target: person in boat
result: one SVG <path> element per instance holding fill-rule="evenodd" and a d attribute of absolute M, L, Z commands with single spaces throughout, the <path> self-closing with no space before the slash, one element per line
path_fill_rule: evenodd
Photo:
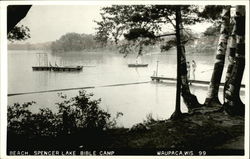
<path fill-rule="evenodd" d="M 191 63 L 192 71 L 193 80 L 195 80 L 195 74 L 196 68 L 197 66 L 195 61 L 193 59 L 192 61 L 192 65 Z"/>
<path fill-rule="evenodd" d="M 187 79 L 189 82 L 190 78 L 190 63 L 188 62 L 186 63 L 187 67 Z"/>

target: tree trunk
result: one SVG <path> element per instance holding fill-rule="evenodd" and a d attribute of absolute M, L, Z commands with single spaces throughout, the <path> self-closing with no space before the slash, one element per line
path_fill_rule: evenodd
<path fill-rule="evenodd" d="M 181 89 L 182 95 L 184 102 L 189 110 L 193 109 L 191 108 L 196 108 L 201 106 L 201 105 L 198 101 L 195 95 L 194 95 L 190 92 L 189 83 L 187 76 L 187 66 L 186 62 L 185 47 L 183 43 L 184 39 L 183 25 L 182 23 L 181 12 L 180 15 L 180 21 L 179 26 L 180 30 L 181 42 L 181 62 L 180 66 L 181 80 Z M 176 23 L 176 27 L 178 26 Z"/>
<path fill-rule="evenodd" d="M 176 120 L 174 119 L 179 119 L 181 116 L 182 115 L 180 107 L 180 101 L 181 85 L 181 54 L 182 48 L 180 34 L 180 30 L 179 23 L 180 25 L 181 15 L 180 6 L 177 6 L 176 9 L 176 33 L 177 49 L 177 78 L 176 91 L 176 95 L 175 112 L 171 115 L 171 119 Z"/>
<path fill-rule="evenodd" d="M 205 101 L 205 104 L 206 106 L 221 105 L 221 104 L 218 98 L 219 84 L 220 86 L 221 78 L 225 61 L 225 55 L 227 47 L 227 43 L 229 35 L 230 19 L 230 6 L 225 6 L 222 12 L 222 23 L 221 25 L 220 36 L 217 49 L 216 60 L 214 66 L 214 68 L 211 80 L 209 85 L 207 97 Z"/>
<path fill-rule="evenodd" d="M 229 87 L 229 80 L 231 76 L 234 64 L 235 59 L 236 47 L 236 25 L 234 20 L 233 25 L 233 27 L 231 35 L 231 39 L 230 39 L 231 41 L 229 51 L 228 60 L 229 62 L 227 70 L 225 79 L 225 83 L 223 91 L 223 103 L 225 103 L 225 93 L 226 91 Z"/>
<path fill-rule="evenodd" d="M 236 6 L 236 14 L 235 18 L 236 26 L 235 24 L 236 30 L 235 28 L 236 36 L 236 50 L 234 64 L 233 66 L 231 75 L 229 80 L 228 81 L 228 86 L 225 91 L 225 101 L 223 105 L 223 108 L 224 106 L 226 112 L 231 115 L 244 115 L 245 113 L 245 106 L 240 99 L 240 88 L 243 75 L 245 66 L 245 7 L 243 6 Z"/>

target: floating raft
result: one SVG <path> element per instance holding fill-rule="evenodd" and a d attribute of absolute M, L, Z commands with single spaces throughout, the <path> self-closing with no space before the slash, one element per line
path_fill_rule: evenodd
<path fill-rule="evenodd" d="M 148 67 L 148 64 L 128 64 L 128 67 Z"/>
<path fill-rule="evenodd" d="M 81 71 L 83 67 L 84 66 L 77 66 L 73 67 L 67 66 L 62 67 L 60 66 L 57 67 L 53 66 L 34 66 L 31 68 L 35 71 Z"/>
<path fill-rule="evenodd" d="M 48 66 L 34 66 L 31 68 L 35 71 L 51 71 L 52 69 L 52 67 Z"/>
<path fill-rule="evenodd" d="M 176 78 L 161 77 L 155 76 L 151 76 L 151 80 L 153 80 L 154 82 L 154 80 L 159 82 L 159 81 L 163 80 L 176 81 Z M 199 84 L 203 84 L 207 85 L 211 82 L 207 81 L 195 80 L 189 80 L 189 82 Z M 225 83 L 220 83 L 220 86 L 224 86 Z M 245 88 L 245 84 L 242 84 L 241 87 L 244 88 Z"/>

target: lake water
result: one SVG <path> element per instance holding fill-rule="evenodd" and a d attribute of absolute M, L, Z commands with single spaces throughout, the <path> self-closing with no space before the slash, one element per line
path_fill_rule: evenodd
<path fill-rule="evenodd" d="M 8 52 L 8 94 L 59 89 L 94 86 L 95 88 L 85 90 L 89 93 L 94 93 L 94 99 L 102 98 L 101 107 L 115 116 L 116 112 L 122 112 L 124 115 L 118 119 L 118 126 L 130 127 L 134 124 L 141 122 L 146 119 L 147 114 L 151 114 L 156 119 L 168 119 L 174 110 L 175 102 L 175 83 L 168 83 L 164 82 L 158 83 L 150 81 L 150 77 L 156 69 L 156 61 L 159 61 L 158 75 L 169 77 L 176 77 L 176 51 L 172 50 L 166 53 L 161 54 L 157 51 L 145 55 L 140 59 L 144 63 L 150 64 L 145 68 L 129 68 L 127 63 L 135 63 L 136 55 L 129 55 L 125 58 L 121 54 L 109 52 L 71 52 L 55 55 L 41 51 L 14 51 L 12 50 Z M 8 97 L 8 105 L 18 102 L 21 103 L 31 101 L 38 102 L 30 108 L 35 112 L 42 108 L 48 107 L 54 111 L 56 111 L 55 103 L 61 101 L 58 97 L 57 93 L 61 92 L 69 97 L 76 96 L 79 90 L 72 90 L 68 91 L 21 95 Z M 214 60 L 214 53 L 206 54 L 187 54 L 187 61 L 195 60 L 197 64 L 196 75 L 196 79 L 209 81 L 211 77 Z M 75 65 L 92 66 L 90 67 L 84 67 L 82 71 L 77 72 L 32 71 L 32 66 L 37 66 L 45 61 L 49 61 L 53 66 L 56 62 L 59 65 Z M 204 102 L 207 91 L 207 86 L 197 85 L 191 85 L 191 90 L 197 97 L 200 103 Z M 144 83 L 109 87 L 101 87 L 107 85 L 131 83 L 146 82 Z M 183 112 L 188 111 L 183 102 L 181 107 Z M 244 101 L 245 92 L 241 90 L 241 96 Z M 221 80 L 224 81 L 225 72 Z M 37 53 L 46 53 L 47 57 L 43 54 Z M 220 92 L 220 100 L 222 95 Z"/>

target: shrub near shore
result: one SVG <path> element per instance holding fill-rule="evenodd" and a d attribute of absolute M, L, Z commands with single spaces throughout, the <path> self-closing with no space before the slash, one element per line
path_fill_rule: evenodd
<path fill-rule="evenodd" d="M 112 119 L 110 114 L 99 108 L 100 100 L 91 100 L 92 94 L 88 94 L 84 91 L 80 91 L 78 96 L 67 99 L 66 95 L 59 94 L 63 101 L 56 104 L 59 107 L 58 112 L 54 113 L 47 108 L 41 110 L 37 113 L 30 113 L 29 108 L 34 102 L 13 105 L 8 107 L 8 131 L 7 138 L 8 142 L 7 149 L 9 152 L 17 150 L 54 150 L 71 150 L 82 151 L 88 148 L 89 150 L 112 149 L 136 149 L 140 148 L 153 149 L 173 149 L 180 150 L 184 149 L 191 150 L 222 150 L 222 152 L 228 152 L 224 150 L 235 150 L 230 153 L 240 154 L 244 153 L 244 117 L 231 117 L 224 112 L 218 111 L 220 108 L 214 106 L 209 108 L 205 107 L 198 108 L 189 114 L 185 114 L 182 118 L 176 121 L 170 120 L 156 120 L 149 114 L 144 122 L 138 124 L 129 129 L 116 127 L 116 119 L 123 114 L 118 112 L 116 118 Z M 195 156 L 197 152 L 193 152 Z"/>
<path fill-rule="evenodd" d="M 78 96 L 67 99 L 67 95 L 59 94 L 60 98 L 64 100 L 59 103 L 55 103 L 58 108 L 58 112 L 54 113 L 48 108 L 40 109 L 38 113 L 32 113 L 29 109 L 29 107 L 36 102 L 29 102 L 22 104 L 16 103 L 13 105 L 8 107 L 8 131 L 19 135 L 38 136 L 57 136 L 63 134 L 71 134 L 75 132 L 80 129 L 97 129 L 102 130 L 110 128 L 116 125 L 115 120 L 111 120 L 111 115 L 107 112 L 101 109 L 99 106 L 101 99 L 91 100 L 92 94 L 88 94 L 84 91 L 80 91 Z"/>

